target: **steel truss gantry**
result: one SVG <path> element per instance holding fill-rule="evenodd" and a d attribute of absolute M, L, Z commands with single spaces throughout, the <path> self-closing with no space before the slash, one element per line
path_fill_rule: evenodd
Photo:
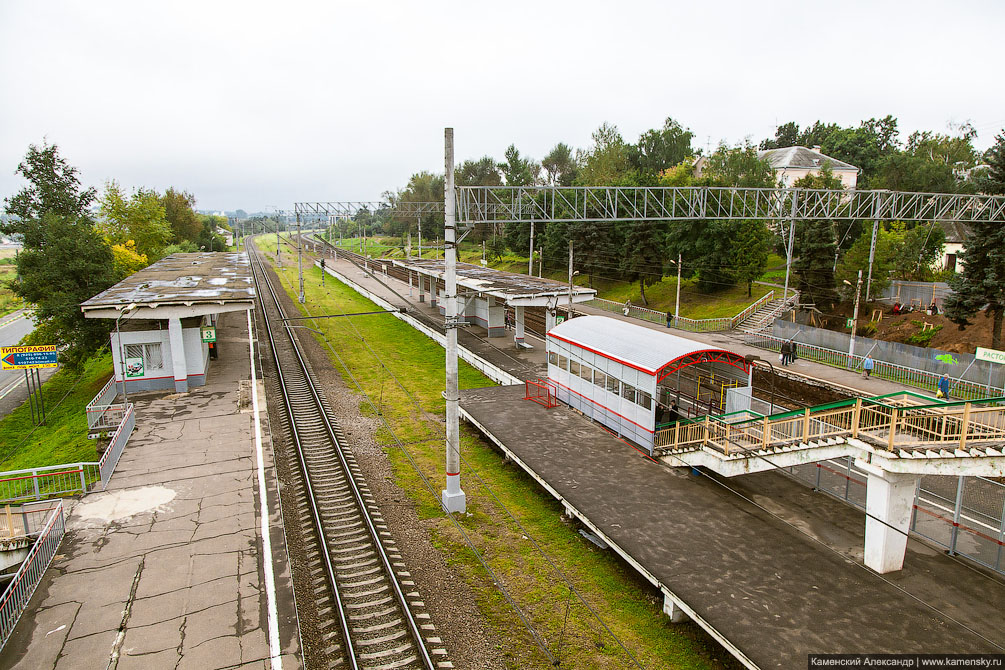
<path fill-rule="evenodd" d="M 714 219 L 797 219 L 936 221 L 955 222 L 986 221 L 1005 221 L 1005 196 L 920 193 L 879 190 L 819 190 L 792 188 L 688 187 L 586 187 L 522 186 L 506 187 L 458 186 L 456 192 L 458 226 L 468 226 L 480 223 L 505 223 L 537 221 L 596 222 Z"/>
<path fill-rule="evenodd" d="M 305 218 L 352 217 L 364 210 L 374 214 L 389 214 L 393 217 L 402 218 L 413 218 L 428 214 L 442 214 L 444 210 L 444 202 L 405 202 L 329 201 L 315 201 L 311 202 L 298 202 L 294 204 L 294 210 L 296 214 Z"/>

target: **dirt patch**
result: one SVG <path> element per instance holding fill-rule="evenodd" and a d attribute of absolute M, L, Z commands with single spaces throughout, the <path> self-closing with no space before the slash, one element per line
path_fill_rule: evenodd
<path fill-rule="evenodd" d="M 930 315 L 921 310 L 893 316 L 891 305 L 877 302 L 861 305 L 859 312 L 861 325 L 870 322 L 878 309 L 883 313 L 881 319 L 875 322 L 877 332 L 870 334 L 859 330 L 859 334 L 880 340 L 925 346 L 920 343 L 908 341 L 911 337 L 920 334 L 925 323 L 935 327 L 939 330 L 928 343 L 928 347 L 955 353 L 975 353 L 977 346 L 991 347 L 993 320 L 980 311 L 971 318 L 971 325 L 961 328 L 942 314 Z M 850 333 L 849 329 L 845 327 L 845 321 L 853 315 L 853 303 L 843 303 L 835 307 L 834 313 L 823 317 L 817 316 L 815 325 L 837 332 Z"/>

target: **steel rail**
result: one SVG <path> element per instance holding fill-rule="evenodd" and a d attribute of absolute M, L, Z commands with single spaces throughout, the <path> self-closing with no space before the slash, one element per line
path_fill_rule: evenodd
<path fill-rule="evenodd" d="M 370 543 L 381 564 L 387 582 L 395 594 L 396 605 L 405 622 L 418 658 L 427 670 L 435 668 L 405 595 L 395 576 L 394 568 L 380 538 L 380 533 L 374 524 L 361 491 L 343 451 L 334 427 L 289 324 L 284 322 L 286 333 L 303 375 L 306 388 L 309 392 L 328 438 L 335 447 L 333 451 L 344 474 L 344 478 L 360 516 L 367 529 Z M 324 547 L 326 568 L 339 613 L 339 617 L 351 667 L 358 668 L 356 646 L 353 633 L 339 587 L 340 581 L 336 572 L 327 537 L 311 479 L 296 416 L 291 403 L 289 389 L 282 369 L 270 320 L 265 318 L 266 327 L 275 362 L 293 437 L 297 447 L 297 455 L 320 544 Z M 256 251 L 251 253 L 262 277 L 280 315 L 285 316 L 281 303 Z M 259 293 L 260 299 L 264 302 L 263 294 Z M 255 276 L 256 288 L 259 279 Z"/>

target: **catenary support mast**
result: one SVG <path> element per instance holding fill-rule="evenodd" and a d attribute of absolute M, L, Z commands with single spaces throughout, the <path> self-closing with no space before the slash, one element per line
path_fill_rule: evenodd
<path fill-rule="evenodd" d="M 446 346 L 446 388 L 445 392 L 446 408 L 446 488 L 442 492 L 442 505 L 447 512 L 466 512 L 466 497 L 460 485 L 459 418 L 457 327 L 456 253 L 453 128 L 446 128 L 444 133 L 445 145 L 445 233 L 444 237 L 445 253 L 445 284 L 444 295 Z"/>

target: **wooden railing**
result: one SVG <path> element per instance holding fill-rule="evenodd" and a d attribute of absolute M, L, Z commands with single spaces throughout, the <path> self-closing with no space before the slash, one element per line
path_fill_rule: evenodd
<path fill-rule="evenodd" d="M 682 449 L 708 446 L 728 455 L 772 446 L 804 444 L 835 438 L 858 438 L 885 449 L 931 448 L 936 449 L 964 449 L 977 443 L 1005 440 L 1005 397 L 968 402 L 933 402 L 931 398 L 907 392 L 873 398 L 848 400 L 766 416 L 749 410 L 683 421 L 655 432 L 654 441 L 656 449 Z"/>

